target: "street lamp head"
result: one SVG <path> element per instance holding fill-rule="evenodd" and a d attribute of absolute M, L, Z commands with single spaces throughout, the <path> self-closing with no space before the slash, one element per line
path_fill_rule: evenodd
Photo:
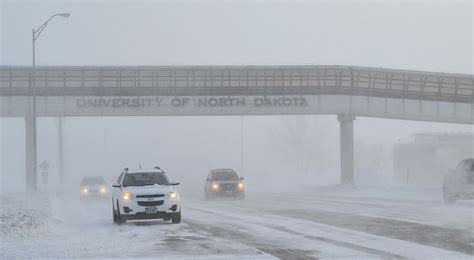
<path fill-rule="evenodd" d="M 65 18 L 68 18 L 70 15 L 70 13 L 61 13 L 57 15 L 61 16 Z"/>

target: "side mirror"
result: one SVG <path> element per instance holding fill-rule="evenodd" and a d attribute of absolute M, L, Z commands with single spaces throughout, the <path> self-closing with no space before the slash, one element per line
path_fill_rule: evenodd
<path fill-rule="evenodd" d="M 172 182 L 171 185 L 174 186 L 181 184 L 178 182 Z"/>
<path fill-rule="evenodd" d="M 244 180 L 244 177 L 240 177 L 240 180 Z"/>
<path fill-rule="evenodd" d="M 206 181 L 210 182 L 211 180 L 208 178 L 206 178 Z"/>
<path fill-rule="evenodd" d="M 111 185 L 113 186 L 112 187 L 116 188 L 120 188 L 122 186 L 120 184 L 116 183 Z"/>

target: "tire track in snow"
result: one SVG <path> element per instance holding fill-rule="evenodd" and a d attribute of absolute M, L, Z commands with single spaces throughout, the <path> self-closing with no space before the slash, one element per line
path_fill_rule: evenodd
<path fill-rule="evenodd" d="M 281 245 L 271 245 L 262 241 L 261 239 L 258 239 L 252 235 L 229 228 L 224 228 L 220 226 L 200 223 L 188 220 L 184 220 L 184 222 L 193 228 L 195 232 L 200 232 L 204 231 L 212 235 L 223 239 L 237 241 L 248 246 L 278 258 L 281 259 L 309 259 L 307 260 L 319 259 L 313 255 L 320 253 L 315 250 L 305 250 L 293 248 L 286 246 L 282 247 Z M 199 211 L 202 213 L 209 214 L 209 212 L 205 212 Z"/>
<path fill-rule="evenodd" d="M 322 242 L 334 245 L 340 247 L 348 248 L 354 250 L 368 254 L 383 258 L 396 259 L 407 259 L 405 257 L 387 252 L 358 245 L 346 242 L 334 240 L 333 239 L 310 235 L 294 231 L 282 226 L 271 225 L 253 221 L 250 223 L 266 227 L 272 229 L 287 233 L 293 235 L 300 236 L 310 240 Z M 292 256 L 301 259 L 301 250 L 287 249 L 283 250 L 279 248 L 273 251 L 267 248 L 261 247 L 257 249 L 278 257 L 284 256 L 288 257 Z M 229 218 L 228 215 L 221 214 L 214 212 L 193 208 L 189 208 L 191 209 L 205 214 L 218 215 L 224 218 Z M 239 218 L 234 217 L 234 219 L 239 220 Z M 292 259 L 290 258 L 283 258 L 286 259 Z M 244 237 L 241 234 L 240 237 Z"/>
<path fill-rule="evenodd" d="M 470 255 L 474 255 L 474 233 L 470 230 L 463 230 L 420 223 L 387 217 L 372 216 L 347 213 L 347 212 L 312 209 L 300 210 L 302 209 L 282 210 L 277 210 L 263 209 L 262 211 L 272 214 L 293 218 L 310 221 L 323 224 L 362 232 L 401 240 L 448 250 Z M 322 198 L 296 198 L 275 196 L 273 197 L 280 198 L 308 201 L 316 201 L 347 204 L 352 204 L 352 201 L 344 201 Z M 231 206 L 241 208 L 256 208 L 252 205 L 246 206 L 227 205 L 223 203 L 219 203 L 220 205 Z"/>
<path fill-rule="evenodd" d="M 220 214 L 228 218 L 232 218 L 229 209 L 234 208 L 244 214 L 251 215 L 259 214 L 260 218 L 265 219 L 264 213 L 268 214 L 269 219 L 268 223 L 264 223 L 256 218 L 251 218 L 259 225 L 271 223 L 274 225 L 280 226 L 278 218 L 287 218 L 294 219 L 295 223 L 291 224 L 299 233 L 307 235 L 306 239 L 310 239 L 311 233 L 307 233 L 304 222 L 298 221 L 309 221 L 312 232 L 321 232 L 326 234 L 322 238 L 329 238 L 335 241 L 352 244 L 359 246 L 372 245 L 367 249 L 380 251 L 383 254 L 388 254 L 392 255 L 383 258 L 390 258 L 405 257 L 410 258 L 429 257 L 439 257 L 443 256 L 449 259 L 470 259 L 469 254 L 437 247 L 434 247 L 401 239 L 395 239 L 390 237 L 371 234 L 370 232 L 365 232 L 318 222 L 313 218 L 306 218 L 309 216 L 300 217 L 303 215 L 311 212 L 311 210 L 307 211 L 302 210 L 296 213 L 291 210 L 281 210 L 278 212 L 271 212 L 268 210 L 255 209 L 251 207 L 247 207 L 241 203 L 238 205 L 217 202 L 213 202 L 220 206 L 230 208 L 217 211 L 209 210 L 210 214 Z M 251 223 L 249 219 L 245 218 L 246 223 Z M 288 212 L 292 213 L 292 216 L 288 216 Z M 349 246 L 344 248 L 350 249 Z M 310 224 L 312 222 L 315 224 Z"/>
<path fill-rule="evenodd" d="M 315 222 L 338 227 L 345 228 L 371 234 L 412 242 L 419 244 L 445 249 L 471 255 L 474 255 L 474 237 L 472 233 L 441 227 L 385 218 L 371 217 L 342 213 L 312 210 L 308 211 L 295 210 L 291 211 L 273 210 L 268 212 L 273 214 Z"/>
<path fill-rule="evenodd" d="M 265 225 L 271 227 L 278 230 L 292 234 L 303 236 L 303 237 L 317 241 L 333 244 L 337 246 L 345 247 L 366 253 L 382 257 L 385 259 L 408 259 L 408 258 L 398 255 L 366 247 L 346 242 L 334 240 L 329 238 L 321 237 L 319 236 L 309 235 L 291 230 L 285 227 L 281 226 Z"/>

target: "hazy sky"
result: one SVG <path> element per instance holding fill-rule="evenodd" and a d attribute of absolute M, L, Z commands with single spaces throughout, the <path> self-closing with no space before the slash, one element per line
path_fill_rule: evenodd
<path fill-rule="evenodd" d="M 473 74 L 473 4 L 469 1 L 339 1 L 335 2 L 309 1 L 215 1 L 24 1 L 0 0 L 0 65 L 31 65 L 31 29 L 39 26 L 53 13 L 70 12 L 71 18 L 57 18 L 50 23 L 37 42 L 37 65 L 178 65 L 331 64 L 382 67 Z M 240 117 L 139 117 L 135 118 L 67 118 L 65 126 L 65 157 L 67 174 L 76 176 L 96 174 L 115 175 L 125 166 L 134 167 L 141 161 L 149 166 L 158 162 L 180 178 L 197 182 L 200 189 L 208 169 L 215 167 L 240 167 Z M 312 179 L 317 184 L 337 183 L 339 176 L 339 127 L 335 116 L 312 117 L 246 117 L 244 131 L 244 166 L 251 186 L 252 174 L 293 172 L 307 153 L 316 150 L 309 146 L 289 156 L 283 145 L 292 145 L 291 140 L 283 140 L 281 144 L 273 145 L 274 139 L 287 130 L 284 126 L 288 120 L 306 127 L 313 119 L 317 121 L 305 138 L 324 150 L 316 158 L 309 172 L 319 178 Z M 360 146 L 382 146 L 383 157 L 390 158 L 392 145 L 400 140 L 409 140 L 412 134 L 422 132 L 474 132 L 471 126 L 381 119 L 357 118 L 355 125 L 356 152 Z M 3 179 L 0 190 L 14 191 L 24 183 L 24 122 L 22 118 L 1 118 L 0 125 L 2 147 L 0 156 Z M 38 122 L 38 161 L 47 160 L 52 164 L 51 172 L 57 172 L 57 141 L 55 121 L 51 118 L 41 118 Z M 375 155 L 367 152 L 355 164 L 362 165 Z M 384 170 L 389 174 L 391 162 L 386 158 Z"/>
<path fill-rule="evenodd" d="M 472 1 L 423 1 L 419 2 L 405 1 L 307 1 L 303 2 L 291 1 L 73 1 L 23 1 L 3 0 L 2 15 L 2 65 L 31 65 L 31 29 L 39 26 L 52 14 L 60 12 L 71 12 L 70 19 L 57 18 L 51 23 L 38 41 L 37 65 L 159 65 L 182 64 L 190 65 L 209 64 L 328 64 L 354 65 L 466 73 L 472 73 L 473 47 Z"/>

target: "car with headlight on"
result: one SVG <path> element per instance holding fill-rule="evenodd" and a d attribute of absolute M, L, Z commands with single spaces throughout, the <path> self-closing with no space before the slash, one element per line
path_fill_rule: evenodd
<path fill-rule="evenodd" d="M 112 185 L 113 189 L 112 196 L 112 203 L 113 219 L 114 223 L 121 224 L 129 220 L 162 219 L 166 221 L 171 220 L 173 224 L 181 223 L 181 213 L 180 196 L 178 191 L 173 187 L 180 184 L 177 182 L 172 182 L 161 168 L 156 167 L 153 169 L 137 169 L 133 170 L 126 168 L 118 178 L 116 183 Z"/>
<path fill-rule="evenodd" d="M 109 193 L 108 194 L 109 190 L 106 184 L 106 182 L 104 178 L 100 176 L 92 176 L 88 177 L 84 177 L 81 182 L 79 191 L 81 200 L 87 199 L 90 198 L 107 198 Z"/>
<path fill-rule="evenodd" d="M 443 183 L 443 197 L 445 202 L 449 204 L 454 202 L 458 199 L 474 199 L 474 158 L 470 158 L 461 161 L 454 170 L 450 170 L 450 174 L 445 176 Z"/>
<path fill-rule="evenodd" d="M 239 177 L 237 173 L 232 169 L 212 169 L 209 173 L 206 179 L 204 188 L 205 196 L 206 200 L 212 199 L 216 197 L 232 197 L 235 199 L 245 199 L 245 185 L 243 181 L 244 179 L 243 177 Z"/>

